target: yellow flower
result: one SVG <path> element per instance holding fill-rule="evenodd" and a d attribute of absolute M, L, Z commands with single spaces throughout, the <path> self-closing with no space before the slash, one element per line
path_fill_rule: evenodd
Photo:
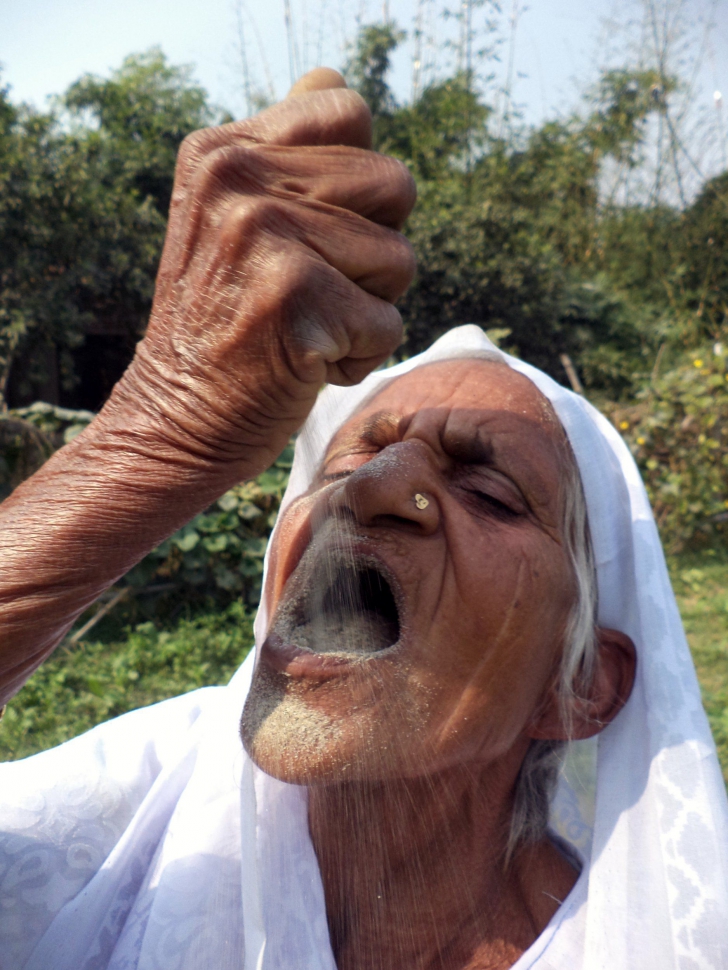
<path fill-rule="evenodd" d="M 645 438 L 643 437 L 638 437 L 636 440 L 638 445 L 644 445 L 645 443 Z"/>
<path fill-rule="evenodd" d="M 627 430 L 629 427 L 629 422 L 625 420 L 621 421 L 619 426 L 621 430 Z M 728 376 L 727 374 L 727 378 L 728 380 Z"/>
<path fill-rule="evenodd" d="M 703 361 L 700 359 L 696 359 L 692 362 L 696 368 L 701 368 L 703 365 Z"/>

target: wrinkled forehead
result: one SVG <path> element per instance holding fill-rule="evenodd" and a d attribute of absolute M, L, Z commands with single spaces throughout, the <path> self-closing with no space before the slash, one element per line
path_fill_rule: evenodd
<path fill-rule="evenodd" d="M 528 442 L 564 460 L 564 450 L 570 452 L 565 432 L 551 403 L 530 380 L 512 369 L 506 363 L 490 359 L 474 358 L 439 361 L 421 366 L 388 382 L 364 402 L 333 436 L 332 441 L 356 431 L 374 415 L 389 417 L 392 421 L 403 420 L 410 424 L 421 413 L 442 424 L 443 429 L 457 425 L 464 431 L 516 436 L 524 445 Z"/>
<path fill-rule="evenodd" d="M 538 495 L 537 504 L 551 504 L 561 492 L 565 470 L 573 471 L 574 459 L 563 428 L 550 402 L 529 379 L 513 370 L 504 362 L 476 358 L 440 361 L 421 366 L 387 383 L 365 402 L 334 434 L 325 453 L 328 458 L 357 447 L 358 442 L 381 448 L 394 440 L 413 436 L 424 437 L 448 454 L 496 465 L 520 480 Z"/>

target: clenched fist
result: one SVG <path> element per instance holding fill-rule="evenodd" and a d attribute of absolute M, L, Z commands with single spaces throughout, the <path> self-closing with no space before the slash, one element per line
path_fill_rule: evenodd
<path fill-rule="evenodd" d="M 179 154 L 168 229 L 149 329 L 110 407 L 145 408 L 159 416 L 158 430 L 166 447 L 229 466 L 231 481 L 265 468 L 307 416 L 323 383 L 355 384 L 390 355 L 402 339 L 401 319 L 393 304 L 411 282 L 415 264 L 411 247 L 399 231 L 415 200 L 414 182 L 403 164 L 371 151 L 371 118 L 365 102 L 334 71 L 320 69 L 307 75 L 283 102 L 246 121 L 194 133 L 185 140 Z"/>

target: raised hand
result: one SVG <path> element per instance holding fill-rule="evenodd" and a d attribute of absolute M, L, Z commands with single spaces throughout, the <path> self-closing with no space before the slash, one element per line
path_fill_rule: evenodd
<path fill-rule="evenodd" d="M 415 270 L 412 249 L 399 231 L 416 198 L 412 178 L 402 163 L 370 151 L 371 118 L 364 100 L 345 88 L 338 73 L 321 69 L 306 76 L 286 100 L 253 119 L 195 133 L 185 140 L 179 155 L 168 230 L 149 330 L 110 405 L 134 419 L 139 408 L 159 417 L 158 430 L 167 446 L 230 465 L 232 478 L 263 469 L 305 419 L 323 382 L 356 383 L 391 354 L 401 340 L 401 318 L 392 304 L 404 292 Z"/>

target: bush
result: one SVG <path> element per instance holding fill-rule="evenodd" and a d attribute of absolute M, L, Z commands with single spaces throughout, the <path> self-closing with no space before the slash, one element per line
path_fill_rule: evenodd
<path fill-rule="evenodd" d="M 289 477 L 294 451 L 290 445 L 270 468 L 252 481 L 237 485 L 145 557 L 122 581 L 134 590 L 158 588 L 157 602 L 162 610 L 166 599 L 213 602 L 222 605 L 241 597 L 251 607 L 257 606 L 260 596 L 265 551 Z"/>
<path fill-rule="evenodd" d="M 724 343 L 717 342 L 685 355 L 681 361 L 639 394 L 639 403 L 631 408 L 612 407 L 610 417 L 629 441 L 643 476 L 663 539 L 668 551 L 675 552 L 687 547 L 725 542 L 728 517 L 728 371 Z"/>

